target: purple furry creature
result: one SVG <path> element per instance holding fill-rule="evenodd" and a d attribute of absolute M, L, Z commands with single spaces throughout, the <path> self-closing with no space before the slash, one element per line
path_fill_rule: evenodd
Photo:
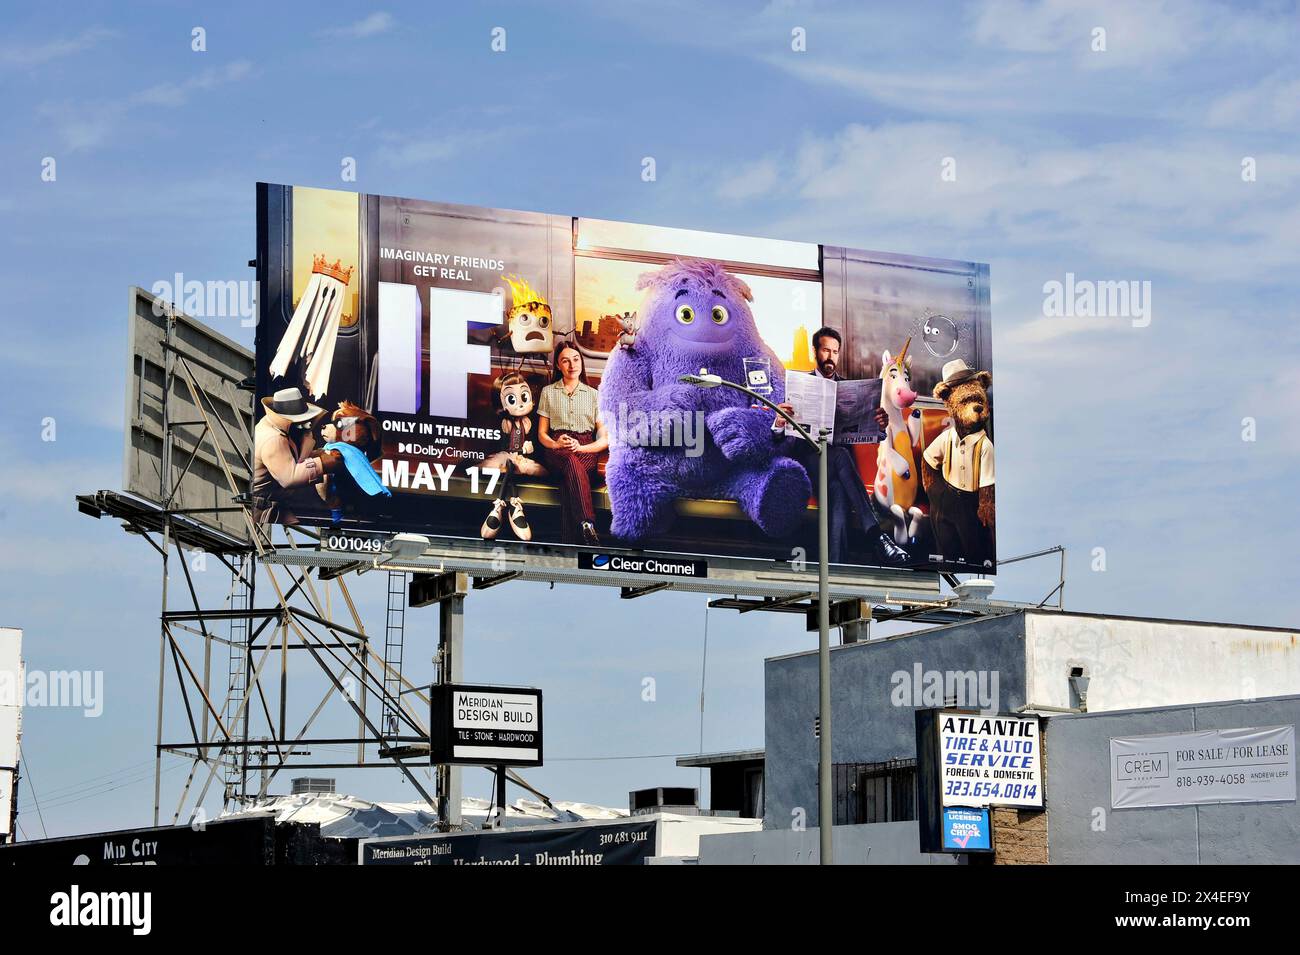
<path fill-rule="evenodd" d="M 795 530 L 811 493 L 808 474 L 798 461 L 778 452 L 783 443 L 773 440 L 772 411 L 755 408 L 745 394 L 726 387 L 706 389 L 679 382 L 679 376 L 707 371 L 730 381 L 745 382 L 743 358 L 766 357 L 774 368 L 782 367 L 778 356 L 761 340 L 748 304 L 753 298 L 748 286 L 717 263 L 705 260 L 676 260 L 638 278 L 637 289 L 647 289 L 634 348 L 612 352 L 599 388 L 601 417 L 612 434 L 606 477 L 612 512 L 611 534 L 625 542 L 638 543 L 667 532 L 675 516 L 674 502 L 681 497 L 732 499 L 768 537 L 783 538 Z M 778 375 L 772 382 L 774 403 L 784 401 L 784 380 Z"/>

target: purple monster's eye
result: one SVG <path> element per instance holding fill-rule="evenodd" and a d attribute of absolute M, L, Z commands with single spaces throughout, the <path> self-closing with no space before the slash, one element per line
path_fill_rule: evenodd
<path fill-rule="evenodd" d="M 695 316 L 694 309 L 688 305 L 680 305 L 676 311 L 676 317 L 679 322 L 685 325 L 693 323 Z"/>
<path fill-rule="evenodd" d="M 729 317 L 728 311 L 724 306 L 716 305 L 712 309 L 711 316 L 714 323 L 718 325 L 723 325 L 728 321 Z"/>

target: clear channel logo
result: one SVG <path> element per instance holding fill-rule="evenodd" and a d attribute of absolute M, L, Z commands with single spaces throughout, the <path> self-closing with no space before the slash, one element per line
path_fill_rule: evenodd
<path fill-rule="evenodd" d="M 628 574 L 648 575 L 659 577 L 670 576 L 702 578 L 708 576 L 708 564 L 705 560 L 669 559 L 655 557 L 627 556 L 615 554 L 581 553 L 579 557 L 579 568 Z"/>

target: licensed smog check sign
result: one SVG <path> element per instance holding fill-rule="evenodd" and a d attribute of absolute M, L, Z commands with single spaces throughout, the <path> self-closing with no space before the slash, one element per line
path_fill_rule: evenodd
<path fill-rule="evenodd" d="M 1113 809 L 1231 803 L 1296 801 L 1295 726 L 1281 726 L 1209 730 L 1185 733 L 1116 738 L 1110 740 L 1111 803 Z"/>
<path fill-rule="evenodd" d="M 431 687 L 431 762 L 435 764 L 538 766 L 542 764 L 542 694 L 540 689 L 456 684 Z"/>
<path fill-rule="evenodd" d="M 986 807 L 991 806 L 1012 806 L 1038 808 L 1043 807 L 1043 790 L 1041 772 L 1041 740 L 1039 718 L 1013 715 L 996 715 L 943 711 L 938 714 L 937 721 L 942 806 Z"/>

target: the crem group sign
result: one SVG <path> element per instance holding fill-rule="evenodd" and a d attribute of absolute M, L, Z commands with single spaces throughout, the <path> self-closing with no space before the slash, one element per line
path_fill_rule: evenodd
<path fill-rule="evenodd" d="M 987 266 L 972 263 L 607 221 L 284 186 L 259 185 L 257 403 L 251 499 L 259 522 L 418 534 L 515 549 L 573 547 L 607 557 L 643 552 L 798 562 L 816 556 L 818 504 L 830 507 L 830 560 L 842 566 L 994 571 L 996 558 L 996 485 Z M 818 455 L 770 410 L 741 390 L 684 383 L 700 372 L 743 385 L 829 437 L 829 501 L 816 502 Z"/>

